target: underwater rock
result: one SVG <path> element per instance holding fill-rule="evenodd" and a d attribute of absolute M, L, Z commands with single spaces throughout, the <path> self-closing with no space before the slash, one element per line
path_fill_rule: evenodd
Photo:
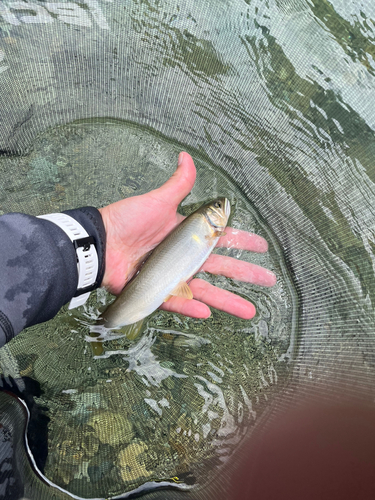
<path fill-rule="evenodd" d="M 120 473 L 122 478 L 124 482 L 130 481 L 134 481 L 142 477 L 148 477 L 152 475 L 152 473 L 146 470 L 145 465 L 141 463 L 138 457 L 145 451 L 148 449 L 147 445 L 142 442 L 136 442 L 138 443 L 133 443 L 128 446 L 119 453 L 117 463 L 120 468 Z"/>
<path fill-rule="evenodd" d="M 49 443 L 49 451 L 44 473 L 55 483 L 61 485 L 66 485 L 79 473 L 84 463 L 88 463 L 88 460 L 98 453 L 99 445 L 99 440 L 95 435 L 92 429 L 87 426 L 80 428 L 67 426 L 61 427 L 59 433 L 54 435 Z"/>
<path fill-rule="evenodd" d="M 197 463 L 204 463 L 208 460 L 212 460 L 215 455 L 215 447 L 211 444 L 214 438 L 209 433 L 210 430 L 216 430 L 220 425 L 220 420 L 213 420 L 208 424 L 208 432 L 204 432 L 204 425 L 202 425 L 202 420 L 198 420 L 193 412 L 190 416 L 183 412 L 178 419 L 175 427 L 171 427 L 169 437 L 169 443 L 171 450 L 178 454 L 176 471 L 177 475 L 193 471 Z"/>
<path fill-rule="evenodd" d="M 70 394 L 70 398 L 75 404 L 75 408 L 71 411 L 71 415 L 74 416 L 77 421 L 81 423 L 86 423 L 91 416 L 92 416 L 93 412 L 98 410 L 105 405 L 105 401 L 103 401 L 99 393 L 84 392 L 79 394 Z"/>
<path fill-rule="evenodd" d="M 97 464 L 98 460 L 99 459 L 93 460 L 93 461 L 89 463 L 88 470 L 88 474 L 90 478 L 90 481 L 94 483 L 99 481 L 100 480 L 104 478 L 102 477 L 108 476 L 109 473 L 114 466 L 115 465 L 111 462 L 107 460 Z"/>
<path fill-rule="evenodd" d="M 86 433 L 82 436 L 81 440 L 82 438 L 81 446 L 84 451 L 84 455 L 86 458 L 90 458 L 97 454 L 99 447 L 99 442 L 98 438 L 91 433 Z"/>
<path fill-rule="evenodd" d="M 128 443 L 133 439 L 134 434 L 131 422 L 119 413 L 114 413 L 107 411 L 105 411 L 94 416 L 88 421 L 88 425 L 94 428 L 95 434 L 102 443 L 107 443 L 115 447 L 121 443 Z"/>

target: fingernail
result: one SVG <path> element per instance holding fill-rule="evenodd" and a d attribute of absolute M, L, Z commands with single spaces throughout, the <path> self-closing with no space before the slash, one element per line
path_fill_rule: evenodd
<path fill-rule="evenodd" d="M 184 154 L 185 153 L 181 152 L 178 157 L 178 166 L 180 166 L 180 164 L 181 164 L 183 160 Z"/>

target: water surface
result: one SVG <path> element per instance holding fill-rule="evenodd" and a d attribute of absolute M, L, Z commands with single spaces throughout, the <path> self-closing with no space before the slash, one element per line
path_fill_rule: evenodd
<path fill-rule="evenodd" d="M 6 351 L 12 360 L 13 376 L 26 375 L 40 385 L 41 395 L 34 399 L 49 420 L 47 427 L 48 455 L 37 459 L 47 478 L 75 494 L 92 497 L 119 494 L 139 486 L 147 480 L 177 480 L 191 485 L 208 483 L 221 464 L 231 456 L 236 446 L 263 411 L 276 388 L 282 386 L 291 370 L 290 362 L 296 353 L 297 296 L 280 247 L 274 236 L 236 185 L 221 171 L 197 156 L 197 182 L 181 208 L 182 213 L 188 214 L 204 201 L 225 194 L 233 206 L 231 221 L 233 227 L 263 235 L 271 244 L 268 254 L 254 254 L 234 249 L 220 249 L 216 251 L 273 269 L 278 277 L 277 286 L 269 289 L 202 273 L 202 277 L 221 287 L 239 294 L 257 305 L 258 315 L 251 321 L 241 320 L 215 310 L 209 320 L 196 320 L 163 312 L 154 313 L 138 331 L 126 335 L 116 331 L 99 345 L 90 335 L 90 326 L 113 298 L 102 289 L 92 295 L 88 304 L 72 312 L 64 308 L 58 316 L 46 324 L 30 328 L 12 341 Z M 19 198 L 29 201 L 28 213 L 50 203 L 54 210 L 61 210 L 73 204 L 70 197 L 77 197 L 77 188 L 83 205 L 100 200 L 108 203 L 123 197 L 144 193 L 163 183 L 174 171 L 179 147 L 147 131 L 123 123 L 104 121 L 77 123 L 48 132 L 35 142 L 31 154 L 21 159 L 4 159 L 2 165 L 10 172 L 22 172 L 18 179 L 13 176 L 12 184 Z M 35 436 L 31 448 L 36 451 L 42 444 Z"/>

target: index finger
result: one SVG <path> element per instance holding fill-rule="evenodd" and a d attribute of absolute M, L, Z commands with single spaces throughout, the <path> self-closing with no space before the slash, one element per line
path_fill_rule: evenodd
<path fill-rule="evenodd" d="M 258 253 L 264 253 L 268 251 L 268 242 L 262 237 L 254 233 L 252 233 L 227 226 L 224 231 L 225 232 L 225 236 L 220 237 L 216 246 L 219 247 L 235 248 L 239 249 L 246 250 Z M 181 214 L 180 215 L 177 211 L 176 216 L 177 221 L 176 225 L 182 222 L 186 217 Z"/>
<path fill-rule="evenodd" d="M 229 227 L 225 227 L 225 236 L 220 237 L 216 246 L 220 247 L 235 248 L 246 250 L 259 253 L 265 253 L 268 249 L 268 243 L 264 238 L 253 233 Z"/>

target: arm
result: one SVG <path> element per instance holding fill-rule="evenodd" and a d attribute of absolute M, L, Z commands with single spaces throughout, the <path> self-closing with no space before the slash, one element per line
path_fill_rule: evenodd
<path fill-rule="evenodd" d="M 25 328 L 48 320 L 55 316 L 59 309 L 73 297 L 77 289 L 78 275 L 75 251 L 71 241 L 62 229 L 52 222 L 18 212 L 0 216 L 0 346 L 3 345 Z M 99 261 L 99 270 L 98 277 L 100 284 L 104 273 L 105 231 L 100 213 L 92 207 L 87 207 L 65 212 L 77 220 L 95 240 Z"/>

